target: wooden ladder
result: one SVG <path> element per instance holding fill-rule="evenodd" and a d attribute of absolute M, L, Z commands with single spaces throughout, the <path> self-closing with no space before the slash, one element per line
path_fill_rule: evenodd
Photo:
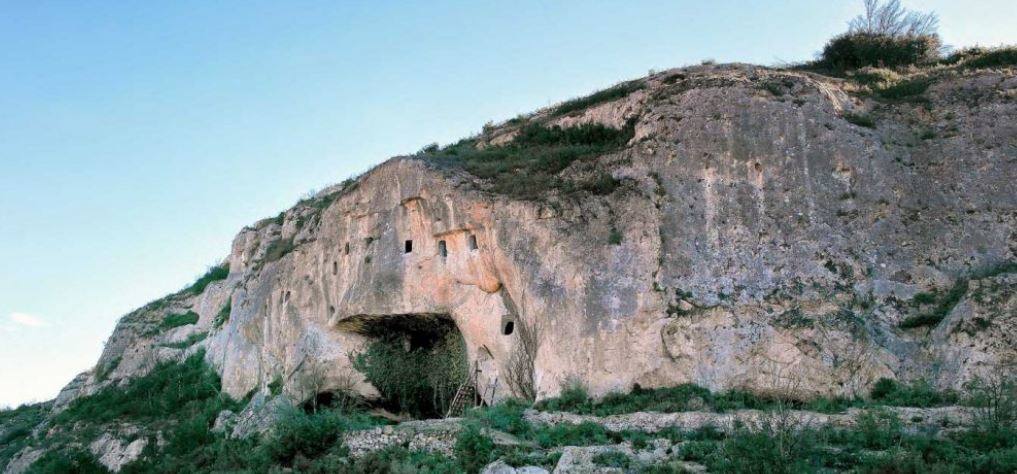
<path fill-rule="evenodd" d="M 475 367 L 471 374 L 459 387 L 445 416 L 447 418 L 460 415 L 465 411 L 467 402 L 472 406 L 476 404 L 476 397 L 477 393 L 476 388 L 477 376 L 479 372 L 479 368 L 475 363 Z"/>

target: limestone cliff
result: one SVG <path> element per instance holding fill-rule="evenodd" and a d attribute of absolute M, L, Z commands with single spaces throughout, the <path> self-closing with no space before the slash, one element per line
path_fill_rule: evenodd
<path fill-rule="evenodd" d="M 238 398 L 280 387 L 296 401 L 311 397 L 308 374 L 324 371 L 325 387 L 351 386 L 370 397 L 374 389 L 353 370 L 350 359 L 387 327 L 430 324 L 450 318 L 466 340 L 470 364 L 479 370 L 478 391 L 489 398 L 519 395 L 552 396 L 570 377 L 584 381 L 594 394 L 691 382 L 714 389 L 792 390 L 802 395 L 861 395 L 879 377 L 932 380 L 940 387 L 955 387 L 1014 363 L 1017 350 L 1017 235 L 1017 77 L 1012 70 L 943 70 L 928 78 L 928 89 L 903 101 L 866 94 L 854 81 L 739 64 L 672 69 L 621 85 L 598 100 L 549 109 L 487 129 L 472 142 L 477 148 L 509 147 L 526 125 L 567 128 L 593 123 L 629 132 L 625 146 L 571 163 L 555 179 L 571 186 L 525 189 L 525 198 L 426 153 L 392 158 L 356 179 L 333 187 L 239 233 L 228 256 L 229 276 L 196 294 L 181 292 L 123 317 L 95 369 L 81 375 L 60 395 L 57 405 L 145 372 L 161 360 L 177 359 L 204 347 L 227 392 Z M 156 331 L 166 315 L 190 311 L 200 316 L 195 324 Z M 603 192 L 587 191 L 583 181 L 605 172 L 616 185 Z"/>

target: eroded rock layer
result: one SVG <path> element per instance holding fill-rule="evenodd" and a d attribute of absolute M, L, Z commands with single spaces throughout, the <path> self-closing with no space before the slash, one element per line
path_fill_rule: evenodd
<path fill-rule="evenodd" d="M 887 102 L 853 93 L 849 83 L 816 75 L 737 65 L 688 68 L 653 74 L 626 96 L 562 115 L 548 109 L 525 118 L 524 122 L 566 127 L 588 124 L 635 128 L 632 139 L 620 150 L 574 163 L 560 174 L 565 182 L 605 171 L 621 184 L 608 194 L 548 189 L 537 200 L 521 200 L 488 191 L 490 183 L 421 156 L 395 157 L 355 180 L 329 189 L 278 216 L 240 231 L 228 256 L 229 277 L 196 294 L 177 294 L 123 318 L 96 369 L 77 378 L 56 403 L 145 372 L 157 362 L 205 348 L 207 360 L 221 373 L 224 389 L 235 398 L 279 388 L 297 400 L 312 397 L 311 389 L 351 387 L 368 396 L 376 394 L 350 362 L 387 324 L 419 330 L 438 320 L 452 320 L 466 341 L 470 366 L 478 371 L 478 392 L 488 399 L 516 395 L 552 396 L 570 379 L 582 380 L 595 394 L 692 382 L 709 388 L 793 392 L 802 396 L 863 394 L 878 378 L 927 379 L 944 388 L 956 388 L 1014 363 L 1017 316 L 1015 253 L 1017 249 L 1017 77 L 1002 71 L 972 71 L 943 75 L 916 101 Z M 491 148 L 511 144 L 521 125 L 513 122 L 486 130 L 477 143 Z M 161 332 L 150 329 L 168 314 L 190 310 L 200 315 L 198 322 Z M 203 332 L 208 337 L 186 348 L 180 342 Z M 863 115 L 875 121 L 870 129 L 849 118 Z M 308 384 L 308 378 L 323 373 L 325 383 Z"/>

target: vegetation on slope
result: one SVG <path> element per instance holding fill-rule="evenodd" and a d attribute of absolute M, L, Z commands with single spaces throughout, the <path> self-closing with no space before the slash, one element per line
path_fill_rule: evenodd
<path fill-rule="evenodd" d="M 225 263 L 223 264 L 211 267 L 184 291 L 193 295 L 201 294 L 211 283 L 226 279 L 229 274 L 229 265 Z"/>
<path fill-rule="evenodd" d="M 203 362 L 203 354 L 197 354 L 180 363 L 165 363 L 121 388 L 109 388 L 79 400 L 49 421 L 48 436 L 41 439 L 30 434 L 42 421 L 48 407 L 36 405 L 0 412 L 3 463 L 28 444 L 48 451 L 32 468 L 33 472 L 106 472 L 86 447 L 101 433 L 125 424 L 141 427 L 137 435 L 150 439 L 142 458 L 124 467 L 123 472 L 276 472 L 283 468 L 301 472 L 474 472 L 498 458 L 514 466 L 530 465 L 555 466 L 565 446 L 611 445 L 626 442 L 635 450 L 646 449 L 656 438 L 678 443 L 664 462 L 648 466 L 620 451 L 608 451 L 594 460 L 603 466 L 621 467 L 632 472 L 676 472 L 680 461 L 693 461 L 718 472 L 811 472 L 829 470 L 854 470 L 864 472 L 1011 472 L 1017 468 L 1017 387 L 1012 380 L 972 387 L 969 397 L 935 391 L 924 383 L 904 384 L 887 380 L 876 384 L 868 400 L 801 402 L 754 396 L 746 392 L 714 393 L 693 385 L 616 394 L 594 400 L 576 383 L 557 397 L 535 405 L 517 399 L 468 411 L 453 449 L 454 458 L 392 446 L 354 459 L 342 441 L 344 433 L 385 423 L 355 408 L 325 407 L 309 413 L 295 408 L 287 411 L 267 435 L 235 440 L 211 429 L 221 410 L 240 410 L 240 403 L 219 393 L 219 378 Z M 524 411 L 531 408 L 603 415 L 644 411 L 727 410 L 752 407 L 767 412 L 762 430 L 737 429 L 727 433 L 708 427 L 688 432 L 668 427 L 655 433 L 631 430 L 611 431 L 596 423 L 541 425 L 526 421 Z M 961 401 L 982 407 L 974 429 L 931 432 L 909 432 L 893 414 L 880 408 L 885 405 L 938 406 Z M 850 407 L 866 408 L 856 427 L 796 429 L 786 419 L 789 407 L 833 411 Z M 496 444 L 491 437 L 492 429 L 516 436 L 521 444 Z M 422 385 L 404 396 L 417 400 L 433 389 Z M 166 444 L 157 446 L 155 433 L 159 431 Z"/>
<path fill-rule="evenodd" d="M 33 430 L 43 422 L 49 409 L 49 404 L 27 404 L 11 410 L 0 410 L 0 468 L 4 467 L 11 458 L 31 442 Z"/>
<path fill-rule="evenodd" d="M 600 460 L 602 465 L 630 468 L 643 472 L 683 472 L 680 461 L 691 461 L 705 465 L 712 472 L 816 472 L 831 471 L 892 472 L 1011 472 L 1017 468 L 1017 386 L 1010 378 L 995 383 L 972 386 L 969 403 L 981 407 L 974 427 L 969 430 L 922 432 L 908 431 L 894 414 L 881 408 L 885 405 L 934 406 L 959 400 L 957 394 L 937 392 L 920 383 L 908 385 L 886 380 L 876 385 L 869 401 L 857 401 L 857 405 L 867 409 L 855 427 L 849 429 L 830 427 L 800 429 L 789 423 L 788 412 L 797 403 L 768 399 L 754 399 L 749 395 L 712 394 L 699 387 L 687 386 L 614 395 L 594 402 L 576 385 L 560 397 L 538 404 L 538 408 L 563 409 L 579 413 L 615 414 L 646 410 L 672 411 L 685 409 L 689 399 L 726 400 L 735 399 L 739 407 L 754 407 L 767 411 L 761 430 L 738 428 L 727 434 L 710 427 L 690 432 L 668 429 L 652 434 L 634 431 L 610 432 L 600 425 L 588 422 L 575 425 L 533 426 L 522 418 L 528 404 L 516 401 L 473 411 L 469 418 L 483 426 L 508 432 L 538 445 L 543 451 L 521 453 L 504 450 L 493 454 L 514 465 L 535 464 L 553 465 L 558 459 L 550 455 L 559 446 L 606 445 L 628 442 L 635 449 L 645 448 L 651 440 L 663 438 L 680 444 L 669 459 L 657 465 L 642 465 L 622 453 L 605 454 Z"/>
<path fill-rule="evenodd" d="M 866 13 L 851 21 L 849 31 L 830 40 L 824 48 L 820 58 L 800 67 L 817 72 L 855 79 L 864 92 L 884 101 L 897 102 L 919 101 L 935 79 L 930 74 L 938 68 L 954 66 L 968 68 L 1012 66 L 1017 63 L 1017 48 L 982 49 L 976 48 L 959 51 L 947 57 L 942 57 L 942 44 L 937 32 L 938 19 L 934 14 L 908 11 L 896 0 L 882 3 L 876 0 L 866 0 Z M 433 145 L 424 148 L 417 155 L 435 163 L 460 168 L 488 182 L 487 190 L 519 199 L 536 200 L 552 189 L 567 194 L 586 192 L 596 195 L 611 194 L 620 183 L 603 169 L 597 169 L 575 182 L 559 174 L 575 162 L 607 154 L 623 148 L 633 136 L 633 125 L 617 130 L 598 124 L 586 124 L 567 128 L 549 127 L 539 119 L 527 117 L 510 120 L 508 125 L 517 129 L 515 138 L 503 144 L 479 146 L 477 139 L 467 139 L 443 148 Z M 621 98 L 646 87 L 646 81 L 628 81 L 590 95 L 564 102 L 548 112 L 550 118 L 573 114 L 597 105 Z M 844 118 L 860 126 L 874 128 L 876 122 L 870 115 L 849 115 Z"/>
<path fill-rule="evenodd" d="M 861 92 L 870 94 L 874 98 L 890 102 L 915 102 L 923 100 L 923 94 L 935 80 L 946 72 L 968 69 L 1014 67 L 1017 63 L 1017 47 L 986 48 L 978 47 L 963 49 L 944 56 L 944 48 L 937 31 L 938 18 L 935 14 L 910 11 L 903 7 L 898 0 L 865 0 L 865 13 L 850 21 L 848 31 L 831 39 L 825 46 L 817 60 L 804 64 L 801 68 L 834 76 L 851 78 L 862 87 Z M 845 117 L 861 126 L 874 127 L 874 123 L 869 117 Z"/>
<path fill-rule="evenodd" d="M 562 103 L 553 109 L 552 115 L 556 116 L 565 115 L 605 103 L 623 98 L 636 91 L 643 89 L 646 85 L 641 81 L 628 81 L 583 97 L 572 99 Z"/>
<path fill-rule="evenodd" d="M 199 319 L 199 315 L 192 311 L 187 311 L 183 313 L 174 313 L 166 316 L 161 323 L 161 327 L 164 329 L 170 329 L 182 326 L 196 324 Z"/>
<path fill-rule="evenodd" d="M 644 389 L 637 386 L 627 393 L 612 393 L 598 399 L 591 398 L 582 384 L 569 383 L 558 397 L 542 400 L 535 405 L 537 409 L 544 411 L 562 411 L 588 415 L 607 416 L 638 412 L 666 412 L 701 411 L 724 412 L 746 409 L 763 410 L 792 409 L 828 413 L 843 412 L 850 408 L 862 408 L 878 406 L 936 407 L 952 405 L 961 402 L 960 396 L 950 391 L 939 391 L 923 380 L 903 383 L 888 379 L 880 379 L 875 385 L 869 399 L 859 398 L 825 398 L 821 397 L 802 400 L 789 397 L 765 396 L 742 390 L 734 390 L 717 393 L 693 384 L 683 384 L 678 386 L 652 389 Z"/>
<path fill-rule="evenodd" d="M 78 399 L 55 418 L 55 423 L 67 425 L 79 422 L 104 423 L 124 419 L 155 422 L 179 416 L 192 417 L 208 412 L 215 414 L 224 409 L 237 407 L 236 402 L 221 394 L 219 377 L 203 362 L 204 352 L 193 355 L 181 363 L 163 363 L 158 365 L 147 375 L 133 380 L 124 387 L 109 387 L 91 396 Z"/>
<path fill-rule="evenodd" d="M 309 413 L 296 409 L 285 414 L 268 435 L 238 441 L 211 430 L 220 411 L 241 409 L 241 403 L 220 393 L 220 380 L 198 354 L 182 362 L 161 364 L 145 376 L 76 401 L 67 410 L 47 420 L 48 405 L 31 405 L 0 412 L 0 468 L 27 445 L 48 450 L 32 468 L 33 472 L 106 472 L 86 447 L 99 433 L 127 425 L 137 426 L 149 441 L 143 458 L 126 466 L 122 472 L 272 472 L 291 469 L 297 472 L 474 472 L 499 457 L 512 465 L 555 465 L 563 446 L 601 445 L 625 442 L 639 450 L 658 437 L 681 443 L 664 463 L 647 467 L 620 451 L 608 451 L 594 457 L 598 465 L 651 472 L 680 472 L 680 461 L 693 461 L 719 472 L 806 472 L 844 470 L 866 472 L 1017 472 L 1017 389 L 1012 382 L 973 387 L 970 396 L 938 391 L 923 382 L 878 381 L 867 399 L 790 400 L 736 391 L 717 393 L 693 385 L 647 390 L 636 387 L 632 392 L 591 399 L 581 385 L 570 386 L 559 396 L 536 404 L 515 400 L 469 411 L 454 446 L 455 459 L 394 446 L 354 459 L 341 441 L 344 433 L 385 423 L 352 407 L 325 407 Z M 942 58 L 933 15 L 910 15 L 894 0 L 883 5 L 871 0 L 866 14 L 854 22 L 850 31 L 831 40 L 812 69 L 848 77 L 880 100 L 918 101 L 933 82 L 937 68 L 967 69 L 1017 66 L 1017 48 L 965 49 Z M 523 199 L 536 199 L 548 190 L 609 194 L 619 183 L 602 170 L 578 182 L 563 178 L 561 172 L 575 164 L 622 149 L 633 137 L 633 124 L 620 129 L 588 124 L 563 129 L 523 120 L 513 141 L 498 146 L 481 146 L 474 139 L 443 148 L 429 147 L 420 156 L 442 165 L 458 167 L 489 182 L 489 190 Z M 393 408 L 419 416 L 441 416 L 465 371 L 461 339 L 443 339 L 435 346 L 405 349 L 401 340 L 385 337 L 362 355 L 357 364 Z M 636 431 L 611 431 L 596 423 L 548 426 L 529 423 L 522 414 L 529 408 L 605 416 L 643 411 L 726 411 L 749 408 L 767 411 L 768 422 L 761 431 L 739 429 L 727 434 L 709 427 L 687 433 L 669 428 L 653 434 Z M 884 406 L 935 407 L 961 402 L 981 407 L 974 429 L 910 432 Z M 784 418 L 790 408 L 832 413 L 859 407 L 869 412 L 852 428 L 790 429 Z M 966 292 L 966 280 L 942 294 L 919 294 L 914 302 L 932 309 L 900 324 L 903 329 L 938 324 Z M 560 105 L 549 113 L 555 118 L 620 98 L 646 86 L 634 80 Z M 215 266 L 181 293 L 195 295 L 229 275 L 228 265 Z M 281 240 L 271 245 L 265 261 L 278 260 L 294 249 L 292 240 Z M 510 433 L 525 442 L 516 446 L 497 445 L 490 437 L 490 429 Z M 196 323 L 197 315 L 190 312 L 165 318 L 163 328 Z M 332 194 L 301 201 L 298 205 L 323 210 L 339 195 Z M 860 126 L 875 127 L 871 116 L 845 117 Z M 171 347 L 187 347 L 207 335 L 202 332 Z M 213 324 L 218 328 L 229 316 L 228 303 Z M 281 378 L 270 386 L 272 395 L 281 394 Z M 106 365 L 112 370 L 119 358 Z"/>
<path fill-rule="evenodd" d="M 490 182 L 490 191 L 511 196 L 520 199 L 536 199 L 549 190 L 556 189 L 564 193 L 583 191 L 598 195 L 609 194 L 619 185 L 615 179 L 602 171 L 583 181 L 576 182 L 561 178 L 558 174 L 575 162 L 603 155 L 621 149 L 634 135 L 634 123 L 620 129 L 615 129 L 598 124 L 587 124 L 566 128 L 556 126 L 548 127 L 538 123 L 530 123 L 520 128 L 516 137 L 504 145 L 481 147 L 473 140 L 465 140 L 441 149 L 432 148 L 422 151 L 419 156 L 434 163 L 461 168 L 474 175 Z"/>

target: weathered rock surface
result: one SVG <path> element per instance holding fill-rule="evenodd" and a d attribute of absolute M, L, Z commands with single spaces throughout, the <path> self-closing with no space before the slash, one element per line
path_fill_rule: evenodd
<path fill-rule="evenodd" d="M 358 457 L 372 451 L 395 445 L 408 447 L 411 451 L 425 451 L 436 452 L 452 457 L 456 438 L 462 427 L 458 418 L 450 418 L 441 420 L 425 420 L 404 422 L 397 425 L 384 426 L 371 429 L 347 432 L 343 436 L 343 445 L 349 449 L 352 456 Z"/>
<path fill-rule="evenodd" d="M 634 449 L 629 442 L 615 445 L 587 446 L 571 446 L 563 448 L 561 457 L 553 470 L 553 474 L 598 473 L 622 473 L 628 471 L 619 467 L 610 467 L 598 465 L 595 461 L 596 455 L 608 453 L 620 453 L 626 456 L 636 465 L 650 466 L 668 459 L 675 450 L 680 447 L 681 443 L 674 444 L 665 439 L 658 439 L 643 449 Z M 687 462 L 681 462 L 681 467 L 688 472 L 705 472 L 705 468 L 695 463 Z"/>
<path fill-rule="evenodd" d="M 525 466 L 516 468 L 511 466 L 500 460 L 498 460 L 486 466 L 481 472 L 481 474 L 548 474 L 547 470 L 540 467 L 532 466 Z"/>
<path fill-rule="evenodd" d="M 25 447 L 14 456 L 8 463 L 4 469 L 4 474 L 21 474 L 27 471 L 31 466 L 35 462 L 42 457 L 45 453 L 44 449 L 29 447 Z"/>
<path fill-rule="evenodd" d="M 532 423 L 545 425 L 595 423 L 610 431 L 619 432 L 628 430 L 655 433 L 667 428 L 689 431 L 710 427 L 729 434 L 740 428 L 754 431 L 772 428 L 777 424 L 783 427 L 801 429 L 828 427 L 839 428 L 855 428 L 859 418 L 868 410 L 852 408 L 843 413 L 833 414 L 798 410 L 776 411 L 740 410 L 722 413 L 693 411 L 672 413 L 642 412 L 602 417 L 561 412 L 542 412 L 530 410 L 525 413 L 525 419 Z M 946 428 L 962 428 L 971 426 L 975 421 L 976 408 L 953 406 L 935 408 L 883 407 L 884 412 L 899 419 L 903 429 L 911 431 L 933 431 Z"/>
<path fill-rule="evenodd" d="M 123 466 L 139 458 L 148 443 L 147 438 L 141 437 L 131 440 L 126 440 L 109 432 L 102 434 L 89 445 L 89 449 L 96 457 L 99 462 L 111 471 L 116 472 L 120 470 Z"/>
<path fill-rule="evenodd" d="M 221 420 L 217 416 L 216 424 L 225 431 L 230 432 L 233 438 L 246 438 L 256 434 L 262 434 L 269 430 L 274 423 L 286 408 L 290 408 L 290 401 L 283 397 L 273 397 L 263 392 L 260 392 L 254 396 L 241 413 L 232 415 L 228 414 L 223 415 Z"/>
<path fill-rule="evenodd" d="M 479 391 L 490 400 L 510 395 L 529 383 L 540 398 L 555 395 L 568 377 L 584 380 L 593 394 L 690 382 L 716 389 L 794 392 L 798 395 L 862 395 L 878 378 L 925 378 L 952 389 L 1014 363 L 1017 196 L 1017 79 L 1010 71 L 962 71 L 940 76 L 919 101 L 886 103 L 851 94 L 846 82 L 812 74 L 733 64 L 670 70 L 642 79 L 643 88 L 625 97 L 559 117 L 547 109 L 527 119 L 565 126 L 594 122 L 616 127 L 632 121 L 636 135 L 625 149 L 565 170 L 565 180 L 596 166 L 623 182 L 610 196 L 566 195 L 551 190 L 540 201 L 519 201 L 485 191 L 485 183 L 459 170 L 444 168 L 417 157 L 394 157 L 351 183 L 332 187 L 280 215 L 240 231 L 231 248 L 229 277 L 197 295 L 179 293 L 121 319 L 96 368 L 69 385 L 58 404 L 145 372 L 160 361 L 183 357 L 202 347 L 230 395 L 243 397 L 279 381 L 285 395 L 296 401 L 310 398 L 309 367 L 326 367 L 327 389 L 350 385 L 369 397 L 376 392 L 351 367 L 350 358 L 372 340 L 366 328 L 408 319 L 451 318 L 466 339 L 469 360 L 480 368 Z M 936 310 L 945 293 L 967 278 L 971 283 L 940 320 L 912 330 L 900 327 L 902 321 Z M 150 330 L 167 314 L 188 310 L 198 313 L 199 323 L 162 333 Z M 480 139 L 492 146 L 512 140 L 513 124 L 488 130 Z M 861 127 L 844 119 L 846 112 L 873 116 L 876 128 Z M 165 346 L 204 332 L 209 336 L 189 349 Z M 229 320 L 217 328 L 213 319 L 230 302 Z"/>

